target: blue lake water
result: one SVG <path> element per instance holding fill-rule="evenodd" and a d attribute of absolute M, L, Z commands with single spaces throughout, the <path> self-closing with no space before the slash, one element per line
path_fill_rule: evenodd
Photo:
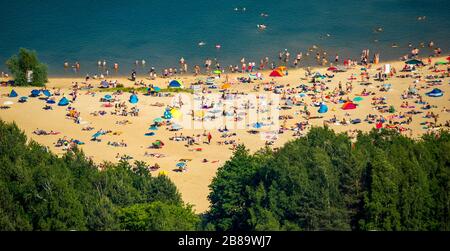
<path fill-rule="evenodd" d="M 156 66 L 159 73 L 162 67 L 178 66 L 178 60 L 182 55 L 189 65 L 203 64 L 205 57 L 217 58 L 222 65 L 237 64 L 242 57 L 258 62 L 264 56 L 276 58 L 280 50 L 289 49 L 293 57 L 297 51 L 305 51 L 314 44 L 328 51 L 332 58 L 336 52 L 342 57 L 358 57 L 362 49 L 369 48 L 371 52 L 380 51 L 382 60 L 395 59 L 407 53 L 409 41 L 416 47 L 421 42 L 433 41 L 446 53 L 450 47 L 450 0 L 368 0 L 362 1 L 274 0 L 168 0 L 164 1 L 146 0 L 79 0 L 75 1 L 55 0 L 18 0 L 14 1 L 1 1 L 2 10 L 0 26 L 0 70 L 7 70 L 3 62 L 21 47 L 37 50 L 41 60 L 48 64 L 51 75 L 76 76 L 72 70 L 65 71 L 62 63 L 79 61 L 81 65 L 81 75 L 98 73 L 96 61 L 105 59 L 111 65 L 115 62 L 120 64 L 119 74 L 128 74 L 134 67 L 135 60 L 146 59 L 147 67 Z M 256 24 L 267 24 L 267 29 L 261 32 L 257 29 Z M 383 27 L 384 31 L 380 33 L 373 32 L 376 27 Z M 426 20 L 418 21 L 417 16 L 426 16 Z M 391 48 L 392 43 L 397 43 L 400 48 Z M 137 72 L 142 73 L 148 70 L 140 67 Z M 430 50 L 423 48 L 422 53 L 429 54 Z M 198 46 L 199 41 L 205 41 L 205 46 Z M 216 49 L 215 44 L 220 44 L 222 49 Z M 261 17 L 263 12 L 270 16 Z"/>

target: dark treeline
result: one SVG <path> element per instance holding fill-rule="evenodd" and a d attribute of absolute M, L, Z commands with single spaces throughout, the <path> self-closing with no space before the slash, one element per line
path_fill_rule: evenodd
<path fill-rule="evenodd" d="M 360 134 L 354 144 L 345 134 L 337 134 L 326 128 L 313 128 L 306 137 L 292 141 L 276 152 L 265 148 L 252 155 L 242 145 L 237 149 L 232 158 L 220 168 L 210 187 L 211 210 L 202 216 L 195 215 L 190 206 L 184 204 L 174 184 L 165 176 L 151 177 L 143 162 L 111 164 L 102 172 L 78 150 L 65 154 L 62 158 L 47 152 L 46 148 L 32 141 L 27 143 L 27 137 L 14 125 L 0 122 L 0 230 L 220 230 L 406 230 L 450 230 L 449 208 L 450 160 L 450 134 L 444 131 L 438 135 L 426 135 L 420 140 L 412 140 L 392 131 L 372 132 L 368 134 Z"/>
<path fill-rule="evenodd" d="M 27 143 L 27 138 L 16 126 L 0 121 L 0 230 L 183 230 L 196 230 L 200 218 L 194 214 L 189 206 L 184 205 L 174 184 L 166 176 L 151 177 L 143 163 L 137 162 L 133 167 L 125 161 L 116 165 L 110 164 L 105 171 L 99 171 L 95 165 L 87 160 L 83 153 L 78 150 L 65 154 L 62 158 L 48 152 L 46 148 L 34 142 Z"/>
<path fill-rule="evenodd" d="M 421 140 L 415 141 L 392 131 L 372 132 L 368 134 L 360 134 L 355 144 L 344 134 L 335 134 L 332 130 L 325 128 L 313 128 L 306 137 L 288 143 L 278 151 L 262 150 L 252 155 L 243 147 L 239 148 L 231 159 L 218 172 L 210 187 L 212 191 L 209 197 L 212 207 L 204 223 L 209 229 L 226 230 L 380 230 L 396 231 L 413 230 L 450 230 L 449 208 L 450 160 L 450 134 L 444 131 L 438 135 L 425 135 Z"/>

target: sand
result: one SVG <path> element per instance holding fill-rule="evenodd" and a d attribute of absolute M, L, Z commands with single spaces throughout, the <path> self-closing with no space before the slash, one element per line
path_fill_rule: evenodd
<path fill-rule="evenodd" d="M 207 198 L 210 191 L 208 187 L 217 171 L 231 156 L 233 152 L 230 145 L 218 145 L 221 133 L 216 130 L 209 130 L 213 137 L 211 145 L 201 143 L 192 147 L 185 147 L 186 143 L 167 140 L 176 134 L 163 127 L 157 130 L 155 136 L 144 136 L 155 117 L 163 116 L 164 107 L 149 106 L 157 101 L 169 105 L 172 97 L 155 97 L 139 95 L 139 103 L 140 113 L 138 117 L 122 117 L 109 114 L 114 108 L 103 108 L 98 100 L 109 92 L 97 92 L 96 96 L 85 95 L 86 91 L 81 91 L 77 101 L 71 105 L 81 112 L 82 121 L 88 121 L 95 131 L 81 131 L 85 125 L 80 125 L 65 117 L 67 107 L 59 107 L 55 105 L 53 110 L 47 111 L 42 109 L 46 102 L 32 97 L 25 104 L 17 103 L 18 98 L 10 98 L 5 96 L 11 91 L 12 87 L 0 87 L 0 105 L 9 100 L 14 102 L 10 109 L 0 110 L 0 119 L 9 122 L 14 121 L 32 139 L 48 147 L 55 153 L 62 154 L 63 150 L 54 146 L 57 139 L 65 136 L 86 142 L 80 148 L 97 163 L 105 161 L 116 162 L 116 153 L 133 156 L 135 160 L 141 160 L 151 165 L 158 163 L 176 185 L 181 193 L 184 201 L 193 205 L 198 213 L 204 212 L 210 207 Z M 393 105 L 398 113 L 410 110 L 401 108 L 402 101 L 399 96 L 413 83 L 413 78 L 390 78 L 386 83 L 392 84 L 392 90 L 380 93 L 378 88 L 382 83 L 370 79 L 373 84 L 367 87 L 359 85 L 360 66 L 354 69 L 344 73 L 335 73 L 335 77 L 327 85 L 333 90 L 341 80 L 344 87 L 350 74 L 358 74 L 357 80 L 353 81 L 353 95 L 348 95 L 352 99 L 364 89 L 376 92 L 378 96 L 386 97 L 389 105 Z M 443 79 L 442 85 L 418 90 L 424 99 L 437 107 L 414 116 L 413 122 L 405 127 L 413 130 L 406 135 L 417 137 L 427 132 L 420 123 L 426 121 L 434 121 L 422 117 L 429 111 L 440 114 L 438 124 L 450 120 L 450 113 L 442 110 L 450 107 L 450 94 L 449 77 Z M 322 126 L 324 121 L 336 115 L 338 120 L 359 118 L 363 121 L 367 114 L 381 114 L 370 105 L 372 95 L 359 102 L 358 109 L 345 111 L 340 108 L 342 104 L 327 103 L 329 110 L 327 114 L 319 114 L 317 107 L 311 106 L 310 98 L 306 97 L 312 117 L 322 115 L 324 119 L 310 119 L 310 125 Z M 247 129 L 231 130 L 237 135 L 238 142 L 246 145 L 252 152 L 264 146 L 265 142 L 260 136 L 247 133 Z M 302 69 L 289 69 L 289 76 L 274 79 L 279 84 L 289 84 L 294 87 L 300 84 L 312 85 L 303 79 L 306 72 Z M 81 82 L 85 79 L 57 78 L 50 78 L 46 88 L 61 88 L 69 99 L 68 93 L 72 82 Z M 364 122 L 354 125 L 329 125 L 337 132 L 344 132 L 356 129 L 367 131 L 373 129 L 376 125 Z M 300 121 L 307 121 L 298 112 L 303 110 L 303 106 L 295 106 L 290 110 L 281 110 L 279 115 L 292 115 L 295 119 L 287 120 L 287 126 L 289 127 Z M 264 72 L 265 81 L 257 81 L 253 84 L 233 84 L 231 90 L 254 94 L 253 87 L 260 83 L 269 81 L 268 72 Z M 102 142 L 94 142 L 90 141 L 92 135 L 99 129 L 122 132 L 121 136 L 109 134 L 102 137 Z M 295 138 L 291 130 L 280 135 L 273 147 L 278 147 Z M 175 172 L 176 165 L 181 159 L 192 159 L 188 164 L 188 172 Z M 61 135 L 38 136 L 32 133 L 35 129 L 51 130 L 61 132 Z M 439 88 L 444 91 L 444 97 L 432 98 L 423 95 L 434 88 Z M 166 88 L 168 79 L 148 80 L 138 77 L 138 81 L 142 80 Z M 156 139 L 162 140 L 165 144 L 164 149 L 146 149 Z M 203 133 L 205 129 L 191 130 L 185 129 L 176 133 L 190 136 Z M 119 142 L 123 140 L 127 143 L 128 147 L 114 147 L 107 145 L 108 140 Z M 33 88 L 16 88 L 20 96 L 28 96 Z M 166 154 L 165 158 L 148 157 L 144 156 L 145 152 Z M 195 81 L 195 76 L 185 76 L 181 78 L 186 85 Z M 108 114 L 103 116 L 91 116 L 92 111 L 106 110 Z M 117 80 L 127 86 L 133 86 L 133 82 L 122 77 Z M 404 62 L 390 62 L 399 71 L 403 66 Z M 425 67 L 419 71 L 422 75 L 435 74 Z M 115 121 L 121 121 L 127 119 L 133 124 L 117 125 Z M 229 80 L 234 79 L 238 76 L 247 76 L 247 74 L 229 74 Z M 383 65 L 379 64 L 369 71 L 370 75 L 377 73 L 375 69 Z M 122 101 L 128 100 L 130 94 L 126 93 L 121 96 Z M 325 68 L 317 68 L 312 71 L 318 70 L 323 74 L 327 72 Z M 420 106 L 409 100 L 410 105 L 416 105 L 416 110 L 420 110 Z M 90 80 L 94 86 L 98 86 L 99 80 Z M 446 58 L 433 58 L 433 63 Z M 224 80 L 224 76 L 216 83 L 220 85 Z M 417 86 L 425 86 L 425 81 L 421 81 Z M 260 94 L 270 94 L 261 88 Z M 202 151 L 195 151 L 194 148 L 202 148 Z M 438 67 L 446 70 L 446 65 Z M 208 163 L 203 163 L 203 159 L 207 159 Z M 384 117 L 390 115 L 383 112 Z M 347 112 L 351 116 L 344 116 Z"/>

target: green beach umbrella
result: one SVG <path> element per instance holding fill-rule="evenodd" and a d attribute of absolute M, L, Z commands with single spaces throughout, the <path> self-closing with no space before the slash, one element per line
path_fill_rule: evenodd
<path fill-rule="evenodd" d="M 440 61 L 438 62 L 436 62 L 435 65 L 446 65 L 447 63 L 448 62 Z"/>
<path fill-rule="evenodd" d="M 222 74 L 222 71 L 218 70 L 216 70 L 212 73 L 218 74 Z"/>
<path fill-rule="evenodd" d="M 153 120 L 153 122 L 158 123 L 162 123 L 163 121 L 164 120 L 160 117 L 156 118 Z"/>
<path fill-rule="evenodd" d="M 352 100 L 355 102 L 359 102 L 363 100 L 363 98 L 359 96 L 356 97 Z"/>

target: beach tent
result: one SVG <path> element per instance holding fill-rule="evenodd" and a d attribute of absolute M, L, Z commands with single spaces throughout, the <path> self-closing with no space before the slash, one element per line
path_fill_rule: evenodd
<path fill-rule="evenodd" d="M 421 61 L 416 59 L 411 59 L 413 60 L 409 60 L 405 62 L 406 64 L 415 65 L 423 65 L 425 64 Z"/>
<path fill-rule="evenodd" d="M 272 77 L 283 77 L 283 73 L 282 72 L 278 70 L 275 70 L 271 72 L 269 76 Z"/>
<path fill-rule="evenodd" d="M 64 97 L 58 102 L 58 106 L 65 106 L 69 105 L 69 100 L 67 98 Z"/>
<path fill-rule="evenodd" d="M 183 85 L 181 81 L 179 80 L 172 80 L 169 84 L 169 86 L 167 87 L 172 88 L 183 88 Z"/>
<path fill-rule="evenodd" d="M 343 111 L 344 110 L 356 109 L 357 105 L 352 102 L 346 102 L 342 107 Z"/>
<path fill-rule="evenodd" d="M 17 97 L 18 95 L 16 91 L 14 90 L 12 90 L 9 95 L 9 97 Z"/>
<path fill-rule="evenodd" d="M 443 95 L 443 94 L 442 90 L 441 90 L 437 88 L 436 88 L 431 91 L 425 94 L 428 96 L 431 97 L 442 97 Z"/>
<path fill-rule="evenodd" d="M 32 90 L 31 92 L 31 95 L 32 97 L 36 97 L 40 95 L 40 91 L 35 89 L 36 90 Z"/>
<path fill-rule="evenodd" d="M 328 112 L 328 108 L 326 104 L 323 103 L 322 102 L 318 111 L 320 113 L 326 113 Z"/>
<path fill-rule="evenodd" d="M 138 99 L 137 95 L 133 94 L 132 96 L 131 94 L 129 101 L 131 104 L 135 104 L 138 103 L 139 99 Z"/>
<path fill-rule="evenodd" d="M 45 90 L 41 92 L 47 97 L 50 97 L 51 95 L 50 91 L 49 90 Z"/>
<path fill-rule="evenodd" d="M 228 83 L 226 83 L 222 85 L 221 88 L 221 89 L 225 90 L 230 88 L 232 86 Z"/>

